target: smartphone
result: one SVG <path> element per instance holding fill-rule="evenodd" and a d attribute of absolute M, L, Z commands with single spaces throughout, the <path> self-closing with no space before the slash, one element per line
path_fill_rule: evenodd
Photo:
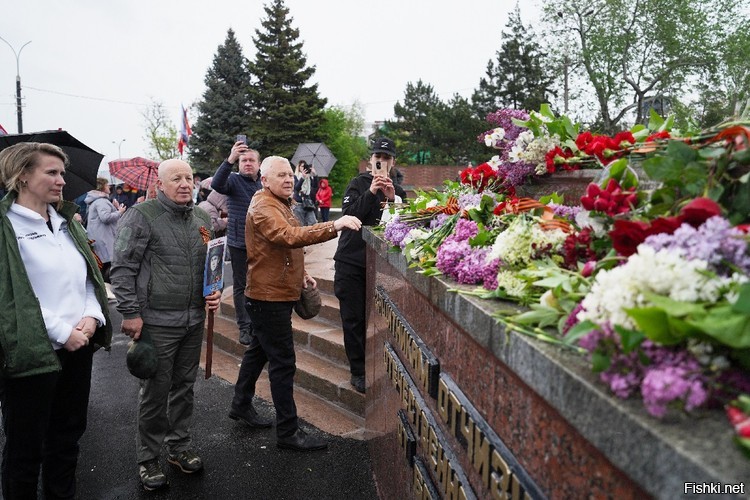
<path fill-rule="evenodd" d="M 372 174 L 374 177 L 377 176 L 386 177 L 387 173 L 385 165 L 382 165 L 380 161 L 376 161 Z"/>
<path fill-rule="evenodd" d="M 246 146 L 247 144 L 247 136 L 243 134 L 238 134 L 236 137 L 235 142 L 243 142 Z"/>

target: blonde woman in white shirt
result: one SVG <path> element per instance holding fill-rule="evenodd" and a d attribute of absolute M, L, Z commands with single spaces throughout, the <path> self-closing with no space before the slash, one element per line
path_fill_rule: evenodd
<path fill-rule="evenodd" d="M 78 205 L 61 201 L 68 156 L 57 146 L 40 143 L 20 143 L 0 152 L 0 179 L 10 193 L 0 203 L 0 320 L 0 400 L 5 438 L 2 467 L 2 489 L 5 499 L 36 498 L 40 468 L 46 498 L 74 498 L 76 487 L 75 471 L 78 457 L 78 441 L 85 431 L 91 375 L 92 357 L 96 345 L 108 348 L 111 340 L 106 290 L 94 256 L 89 247 L 84 229 L 73 219 Z"/>

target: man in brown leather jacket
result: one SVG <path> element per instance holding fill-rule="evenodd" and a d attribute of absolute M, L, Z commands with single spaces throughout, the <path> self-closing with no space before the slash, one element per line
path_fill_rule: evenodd
<path fill-rule="evenodd" d="M 328 445 L 324 440 L 307 434 L 298 427 L 296 408 L 293 396 L 293 380 L 296 369 L 291 319 L 292 310 L 304 287 L 318 285 L 304 270 L 304 246 L 322 242 L 335 238 L 340 230 L 345 228 L 357 231 L 361 228 L 360 220 L 352 216 L 344 216 L 334 221 L 301 227 L 292 211 L 294 180 L 293 168 L 285 158 L 273 156 L 264 159 L 260 167 L 263 189 L 253 197 L 247 213 L 245 235 L 248 252 L 247 286 L 245 290 L 246 308 L 250 316 L 255 335 L 243 356 L 229 418 L 242 420 L 251 427 L 270 427 L 271 423 L 261 418 L 252 406 L 256 382 L 267 361 L 273 402 L 276 410 L 277 447 L 302 451 L 322 449 Z"/>

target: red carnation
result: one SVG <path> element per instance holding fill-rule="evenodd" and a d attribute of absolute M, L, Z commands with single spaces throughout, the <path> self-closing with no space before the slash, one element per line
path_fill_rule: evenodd
<path fill-rule="evenodd" d="M 671 136 L 669 132 L 665 130 L 666 131 L 663 131 L 657 132 L 647 137 L 647 138 L 645 142 L 651 142 L 662 139 L 667 139 L 671 138 Z"/>
<path fill-rule="evenodd" d="M 628 257 L 636 252 L 638 246 L 646 239 L 647 235 L 648 224 L 643 222 L 623 220 L 615 220 L 613 230 L 609 232 L 614 248 L 620 255 Z"/>
<path fill-rule="evenodd" d="M 680 214 L 683 220 L 692 226 L 696 228 L 703 224 L 708 219 L 714 216 L 721 215 L 721 207 L 714 201 L 708 198 L 702 197 L 693 200 L 681 209 Z"/>
<path fill-rule="evenodd" d="M 657 234 L 672 234 L 681 226 L 684 221 L 681 217 L 659 217 L 653 220 L 652 220 L 649 226 L 646 230 L 646 235 L 649 236 Z"/>

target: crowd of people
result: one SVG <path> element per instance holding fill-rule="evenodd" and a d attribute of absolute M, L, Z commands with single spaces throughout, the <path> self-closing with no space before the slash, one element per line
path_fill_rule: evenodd
<path fill-rule="evenodd" d="M 375 140 L 367 171 L 351 181 L 342 199 L 342 215 L 329 221 L 333 192 L 326 178 L 320 179 L 312 166 L 300 161 L 294 169 L 286 158 L 270 155 L 260 161 L 260 153 L 238 140 L 210 180 L 199 180 L 188 163 L 177 158 L 160 163 L 157 181 L 146 194 L 135 193 L 123 186 L 110 186 L 107 179 L 98 179 L 96 188 L 82 195 L 85 218 L 76 204 L 61 200 L 68 157 L 55 145 L 25 142 L 0 151 L 0 182 L 8 192 L 0 202 L 1 245 L 0 295 L 8 305 L 0 310 L 0 356 L 4 361 L 0 378 L 0 402 L 5 440 L 1 473 L 4 499 L 36 498 L 40 469 L 44 494 L 49 498 L 74 498 L 78 442 L 85 430 L 93 354 L 99 348 L 109 349 L 112 333 L 105 280 L 109 282 L 122 318 L 121 331 L 138 344 L 154 351 L 153 370 L 141 378 L 135 427 L 138 473 L 144 489 L 153 490 L 169 484 L 161 463 L 161 450 L 166 449 L 166 460 L 187 475 L 203 469 L 203 462 L 193 443 L 190 431 L 194 405 L 193 387 L 197 377 L 206 313 L 218 309 L 222 291 L 203 292 L 208 242 L 225 233 L 231 263 L 239 341 L 246 346 L 228 416 L 258 429 L 275 425 L 254 411 L 255 384 L 267 364 L 275 415 L 277 447 L 300 451 L 326 449 L 325 441 L 299 428 L 292 385 L 296 369 L 291 314 L 303 288 L 318 286 L 305 269 L 303 247 L 337 238 L 335 290 L 339 299 L 352 387 L 364 393 L 365 305 L 365 253 L 360 227 L 377 224 L 387 203 L 405 198 L 405 193 L 388 175 L 395 162 L 395 144 L 388 138 Z M 221 263 L 212 258 L 212 272 Z"/>

